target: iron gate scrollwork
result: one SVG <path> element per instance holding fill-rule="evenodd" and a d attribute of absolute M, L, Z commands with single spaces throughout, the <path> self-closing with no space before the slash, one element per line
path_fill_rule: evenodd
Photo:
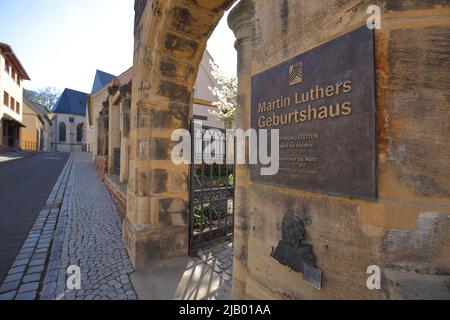
<path fill-rule="evenodd" d="M 227 145 L 226 130 L 199 126 L 192 122 L 191 127 L 192 151 L 191 155 L 192 159 L 190 167 L 190 250 L 191 254 L 197 249 L 213 241 L 233 235 L 234 229 L 235 199 L 235 183 L 236 175 L 234 162 L 226 161 L 231 157 L 234 161 L 236 152 L 234 142 L 233 146 Z M 210 140 L 212 140 L 216 147 L 211 154 L 212 158 L 205 154 L 204 149 L 211 145 Z M 215 164 L 211 164 L 214 160 Z"/>

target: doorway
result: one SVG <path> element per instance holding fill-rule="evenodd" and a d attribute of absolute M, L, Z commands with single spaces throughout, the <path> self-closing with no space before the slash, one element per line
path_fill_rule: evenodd
<path fill-rule="evenodd" d="M 191 155 L 192 159 L 190 167 L 190 220 L 189 247 L 190 255 L 195 255 L 201 249 L 210 246 L 211 244 L 220 240 L 233 239 L 234 227 L 235 205 L 235 189 L 236 183 L 235 160 L 232 165 L 226 162 L 229 157 L 227 151 L 230 147 L 226 138 L 226 130 L 222 129 L 199 126 L 192 122 L 191 127 L 192 151 Z M 204 151 L 207 147 L 208 141 L 212 141 L 216 146 L 209 157 Z M 209 159 L 211 155 L 215 159 Z"/>

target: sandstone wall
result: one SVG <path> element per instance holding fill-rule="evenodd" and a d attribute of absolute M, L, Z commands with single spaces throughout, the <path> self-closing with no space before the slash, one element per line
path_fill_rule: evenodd
<path fill-rule="evenodd" d="M 240 107 L 237 127 L 250 128 L 251 76 L 366 24 L 368 5 L 379 4 L 383 11 L 383 29 L 376 31 L 376 72 L 378 128 L 378 201 L 371 202 L 286 189 L 251 182 L 247 166 L 237 168 L 237 190 L 235 242 L 234 298 L 317 299 L 368 299 L 449 297 L 450 253 L 450 143 L 449 99 L 450 69 L 450 8 L 447 0 L 244 0 L 230 16 L 230 23 L 237 37 L 239 92 Z M 224 12 L 233 0 L 166 0 L 137 0 L 130 142 L 130 171 L 127 200 L 127 215 L 124 225 L 124 240 L 135 267 L 153 265 L 162 261 L 187 254 L 188 209 L 189 205 L 188 166 L 175 166 L 170 159 L 170 152 L 174 144 L 169 140 L 173 129 L 186 128 L 194 83 L 207 40 Z M 287 213 L 301 218 L 306 227 L 306 240 L 311 243 L 324 277 L 322 291 L 312 288 L 302 280 L 302 275 L 288 270 L 270 256 L 281 237 L 281 223 Z M 379 265 L 384 273 L 382 291 L 369 291 L 366 286 L 366 268 L 371 265 Z"/>
<path fill-rule="evenodd" d="M 135 48 L 133 78 L 131 116 L 129 173 L 127 203 L 127 217 L 124 224 L 124 241 L 134 266 L 138 268 L 155 265 L 169 259 L 188 255 L 189 225 L 189 165 L 176 166 L 171 159 L 171 151 L 177 143 L 170 141 L 174 129 L 188 129 L 190 110 L 194 98 L 193 90 L 207 41 L 225 11 L 233 1 L 229 0 L 136 0 Z"/>
<path fill-rule="evenodd" d="M 448 1 L 427 1 L 285 0 L 256 0 L 237 8 L 230 20 L 230 25 L 235 26 L 241 15 L 250 14 L 249 45 L 241 45 L 239 61 L 241 110 L 239 119 L 241 127 L 249 127 L 251 91 L 249 77 L 365 24 L 368 17 L 366 11 L 369 5 L 378 4 L 383 10 L 382 30 L 376 30 L 376 73 L 378 128 L 378 178 L 379 200 L 375 202 L 362 201 L 286 189 L 250 182 L 247 167 L 238 168 L 238 190 L 234 290 L 236 298 L 315 299 L 370 299 L 450 297 L 450 142 L 450 6 Z M 318 266 L 324 274 L 322 291 L 312 288 L 302 280 L 302 275 L 289 270 L 270 257 L 273 249 L 281 239 L 281 224 L 285 214 L 293 214 L 305 221 L 307 239 L 313 246 Z M 369 291 L 366 286 L 366 270 L 371 264 L 382 267 L 383 283 L 381 291 Z"/>

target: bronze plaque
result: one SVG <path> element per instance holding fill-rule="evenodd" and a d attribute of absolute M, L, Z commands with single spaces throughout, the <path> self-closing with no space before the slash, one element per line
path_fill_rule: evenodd
<path fill-rule="evenodd" d="M 260 171 L 261 165 L 252 166 L 252 181 L 345 197 L 373 200 L 377 198 L 376 168 L 377 164 L 376 139 L 376 110 L 374 44 L 374 32 L 365 26 L 322 45 L 252 77 L 252 129 L 280 129 L 280 170 L 276 176 L 263 176 Z"/>

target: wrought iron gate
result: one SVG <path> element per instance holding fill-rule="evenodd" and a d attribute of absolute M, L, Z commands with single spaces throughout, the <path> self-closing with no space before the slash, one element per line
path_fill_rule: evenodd
<path fill-rule="evenodd" d="M 190 169 L 190 250 L 191 254 L 197 249 L 213 241 L 233 235 L 234 229 L 235 197 L 235 180 L 236 178 L 234 160 L 232 164 L 227 164 L 226 159 L 231 156 L 235 158 L 235 147 L 233 150 L 233 155 L 227 154 L 227 141 L 225 138 L 225 130 L 221 129 L 204 127 L 199 127 L 191 123 L 192 152 L 192 159 Z M 206 146 L 205 136 L 211 134 L 212 130 L 217 133 L 213 139 L 220 147 L 213 155 L 214 159 L 222 159 L 223 163 L 210 164 L 212 159 L 205 158 L 204 150 Z"/>

